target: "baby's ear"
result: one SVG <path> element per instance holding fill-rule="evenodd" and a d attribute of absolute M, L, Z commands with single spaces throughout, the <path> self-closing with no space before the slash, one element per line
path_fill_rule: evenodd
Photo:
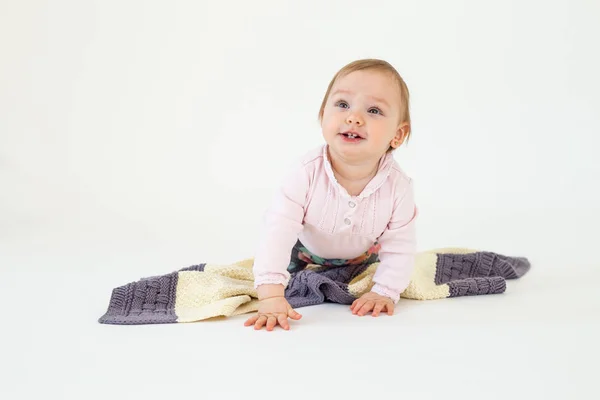
<path fill-rule="evenodd" d="M 402 123 L 398 128 L 397 136 L 398 135 L 400 135 L 402 141 L 404 142 L 408 137 L 411 129 L 410 124 L 405 122 L 406 123 Z"/>
<path fill-rule="evenodd" d="M 410 125 L 407 123 L 402 123 L 398 128 L 395 136 L 391 142 L 391 144 L 390 144 L 393 148 L 397 148 L 401 146 L 404 142 L 408 136 L 410 132 Z"/>

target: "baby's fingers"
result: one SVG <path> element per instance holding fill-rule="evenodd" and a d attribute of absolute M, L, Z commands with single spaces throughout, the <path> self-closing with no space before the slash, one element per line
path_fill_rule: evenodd
<path fill-rule="evenodd" d="M 379 316 L 380 313 L 382 309 L 383 309 L 386 307 L 386 303 L 382 302 L 377 302 L 375 305 L 374 310 L 373 308 L 372 316 L 375 317 Z"/>
<path fill-rule="evenodd" d="M 256 314 L 245 321 L 244 325 L 246 326 L 250 326 L 254 324 L 259 319 L 259 315 L 257 314 Z"/>
<path fill-rule="evenodd" d="M 288 316 L 293 319 L 298 320 L 303 316 L 297 312 L 293 309 L 290 309 L 288 312 Z"/>
<path fill-rule="evenodd" d="M 266 327 L 267 331 L 272 331 L 275 326 L 276 326 L 277 322 L 277 318 L 274 316 L 269 316 L 267 320 L 267 322 Z"/>
<path fill-rule="evenodd" d="M 265 324 L 267 322 L 267 318 L 265 315 L 261 315 L 256 322 L 254 326 L 254 327 L 256 330 L 260 330 Z"/>
<path fill-rule="evenodd" d="M 287 316 L 283 314 L 279 314 L 281 315 L 278 315 L 277 320 L 279 324 L 283 329 L 288 330 L 290 329 L 289 323 L 287 319 Z"/>
<path fill-rule="evenodd" d="M 352 306 L 351 309 L 353 313 L 353 314 L 357 314 L 359 310 L 360 310 L 362 306 L 366 301 L 366 300 L 360 298 L 354 301 Z"/>
<path fill-rule="evenodd" d="M 375 303 L 371 300 L 368 300 L 360 309 L 358 312 L 359 317 L 360 316 L 364 316 L 367 313 L 372 310 Z"/>
<path fill-rule="evenodd" d="M 386 305 L 388 315 L 393 315 L 394 309 L 394 303 L 390 302 Z"/>

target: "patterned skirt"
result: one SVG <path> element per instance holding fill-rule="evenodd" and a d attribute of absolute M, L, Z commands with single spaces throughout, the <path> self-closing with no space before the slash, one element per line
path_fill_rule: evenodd
<path fill-rule="evenodd" d="M 292 250 L 290 263 L 287 270 L 291 273 L 294 273 L 305 269 L 308 264 L 313 264 L 326 267 L 335 267 L 355 265 L 368 265 L 379 261 L 378 255 L 381 245 L 376 242 L 364 253 L 352 259 L 331 259 L 323 258 L 311 252 L 298 240 Z"/>

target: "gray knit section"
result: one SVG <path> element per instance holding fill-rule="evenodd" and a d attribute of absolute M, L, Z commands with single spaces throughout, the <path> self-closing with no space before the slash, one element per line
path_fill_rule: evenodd
<path fill-rule="evenodd" d="M 448 283 L 450 293 L 448 297 L 455 297 L 476 295 L 497 294 L 503 293 L 506 288 L 506 281 L 500 277 L 489 277 L 487 278 L 468 278 L 451 282 Z"/>
<path fill-rule="evenodd" d="M 99 319 L 99 323 L 126 325 L 172 323 L 178 321 L 175 312 L 176 291 L 178 278 L 178 272 L 165 275 L 150 277 L 113 289 L 107 312 Z M 205 263 L 184 268 L 179 271 L 203 271 Z"/>
<path fill-rule="evenodd" d="M 443 284 L 462 279 L 474 277 L 485 277 L 489 276 L 492 269 L 493 260 L 494 256 L 490 253 L 477 252 L 479 253 L 461 254 L 438 254 L 435 281 L 436 284 Z"/>
<path fill-rule="evenodd" d="M 206 264 L 204 263 L 202 264 L 195 265 L 181 269 L 180 271 L 194 271 L 203 272 Z"/>
<path fill-rule="evenodd" d="M 111 324 L 146 324 L 169 323 L 176 322 L 177 318 L 174 311 L 176 287 L 177 283 L 177 272 L 163 276 L 143 279 L 114 289 L 109 304 L 108 310 L 99 320 L 100 323 Z"/>
<path fill-rule="evenodd" d="M 329 302 L 343 304 L 351 304 L 356 298 L 348 292 L 348 285 L 351 280 L 366 269 L 369 265 L 349 265 L 351 266 L 331 267 L 324 267 L 317 270 L 303 270 L 292 275 L 285 291 L 285 296 L 292 307 L 297 308 Z"/>
<path fill-rule="evenodd" d="M 496 294 L 503 293 L 506 289 L 506 279 L 515 279 L 524 275 L 530 268 L 530 263 L 526 258 L 514 257 L 508 257 L 489 252 L 478 252 L 467 254 L 438 254 L 435 282 L 437 284 L 448 284 L 450 291 L 449 297 L 454 297 L 474 295 Z"/>
<path fill-rule="evenodd" d="M 506 279 L 517 279 L 521 277 L 531 269 L 531 265 L 527 258 L 521 257 L 510 257 L 502 255 L 495 254 L 494 262 L 492 267 L 494 275 L 500 276 Z"/>

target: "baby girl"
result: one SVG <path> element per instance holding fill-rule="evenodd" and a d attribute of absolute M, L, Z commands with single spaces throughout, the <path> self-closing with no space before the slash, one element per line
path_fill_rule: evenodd
<path fill-rule="evenodd" d="M 319 119 L 325 144 L 305 155 L 286 177 L 265 217 L 264 228 L 255 257 L 253 270 L 259 302 L 258 313 L 246 320 L 245 325 L 271 330 L 277 325 L 289 330 L 288 318 L 298 320 L 302 316 L 290 306 L 284 295 L 291 274 L 313 264 L 328 266 L 340 266 L 379 262 L 370 290 L 351 304 L 352 314 L 377 316 L 382 312 L 392 315 L 401 293 L 408 286 L 416 252 L 415 223 L 417 213 L 412 180 L 402 171 L 392 153 L 410 137 L 409 93 L 405 82 L 393 66 L 382 60 L 366 59 L 352 62 L 341 69 L 333 78 L 324 96 L 319 113 Z"/>

